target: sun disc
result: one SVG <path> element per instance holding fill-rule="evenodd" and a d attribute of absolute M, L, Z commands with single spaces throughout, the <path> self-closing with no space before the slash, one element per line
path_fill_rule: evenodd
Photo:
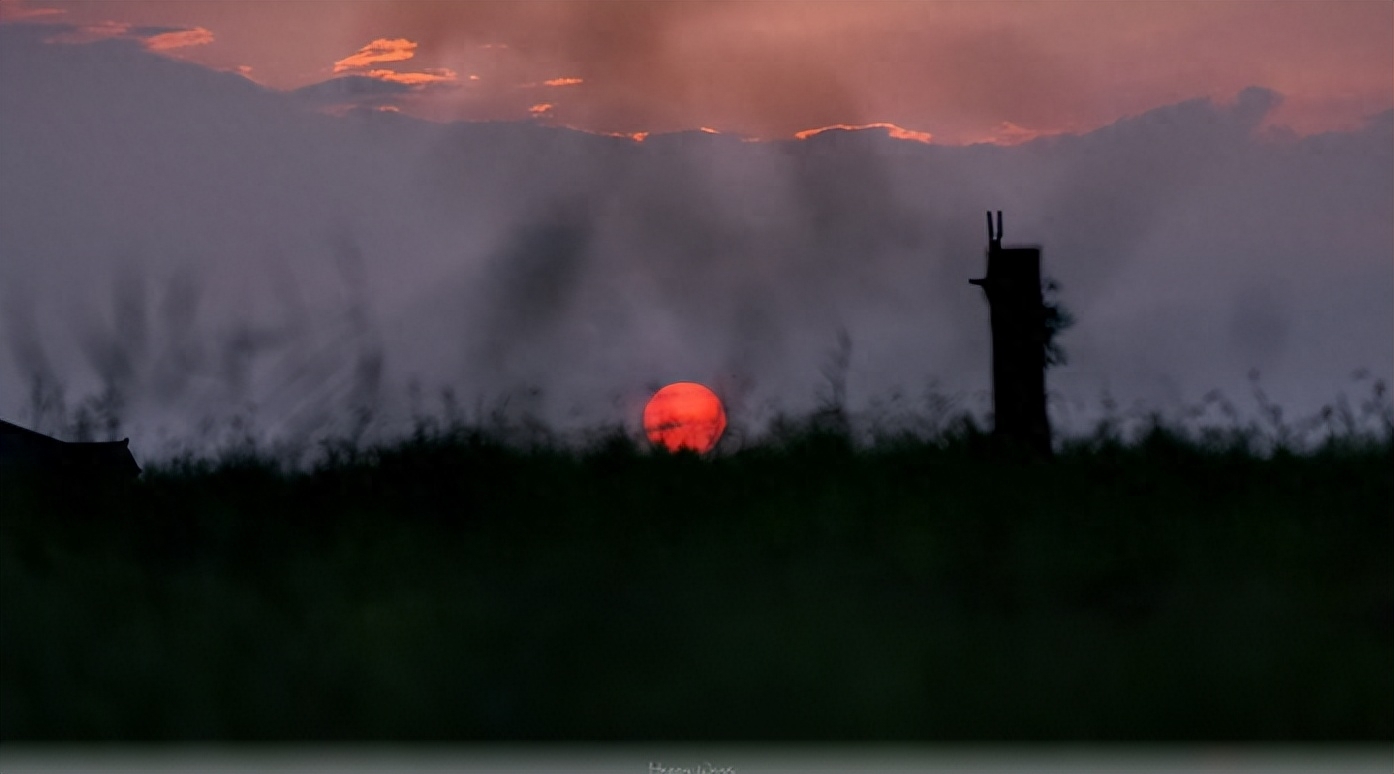
<path fill-rule="evenodd" d="M 720 399 L 708 387 L 692 382 L 677 382 L 663 387 L 652 396 L 644 410 L 643 418 L 646 435 L 652 443 L 675 452 L 682 448 L 702 453 L 709 451 L 718 441 L 726 426 L 726 415 Z"/>

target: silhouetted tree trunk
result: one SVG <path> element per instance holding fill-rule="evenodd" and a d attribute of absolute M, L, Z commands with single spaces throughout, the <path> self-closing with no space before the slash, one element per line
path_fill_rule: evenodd
<path fill-rule="evenodd" d="M 994 445 L 1000 450 L 1015 448 L 1046 457 L 1051 456 L 1051 439 L 1046 407 L 1045 381 L 1046 347 L 1049 336 L 1041 287 L 1040 247 L 1003 248 L 1001 244 L 1001 214 L 998 210 L 995 233 L 993 228 L 992 213 L 988 213 L 989 241 L 986 278 L 969 280 L 984 289 L 990 306 L 993 375 Z"/>

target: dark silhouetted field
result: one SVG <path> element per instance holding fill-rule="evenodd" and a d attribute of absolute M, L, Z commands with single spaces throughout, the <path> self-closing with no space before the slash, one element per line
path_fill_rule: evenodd
<path fill-rule="evenodd" d="M 618 435 L 583 452 L 505 444 L 476 429 L 422 430 L 412 439 L 381 449 L 334 448 L 313 470 L 293 473 L 258 455 L 154 465 L 129 489 L 97 490 L 8 479 L 0 496 L 0 733 L 4 740 L 1142 740 L 1394 740 L 1394 435 L 1344 436 L 1303 452 L 1256 453 L 1243 431 L 1204 440 L 1161 428 L 1125 442 L 1106 434 L 1066 446 L 1052 464 L 988 460 L 980 430 L 966 420 L 936 439 L 888 438 L 866 448 L 815 422 L 789 426 L 760 444 L 711 458 L 649 452 Z"/>

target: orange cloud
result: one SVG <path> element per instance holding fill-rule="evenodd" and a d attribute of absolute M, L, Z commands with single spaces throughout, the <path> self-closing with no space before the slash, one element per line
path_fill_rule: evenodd
<path fill-rule="evenodd" d="M 720 131 L 710 127 L 702 126 L 698 128 L 700 132 L 715 134 L 720 134 Z"/>
<path fill-rule="evenodd" d="M 400 72 L 384 69 L 374 69 L 362 74 L 375 79 L 411 86 L 422 86 L 431 84 L 450 83 L 457 81 L 457 76 L 455 72 L 447 68 L 429 68 L 419 72 Z"/>
<path fill-rule="evenodd" d="M 932 133 L 909 130 L 892 123 L 879 122 L 858 125 L 838 124 L 796 132 L 794 136 L 796 139 L 803 140 L 823 132 L 833 130 L 840 130 L 851 131 L 874 128 L 884 128 L 888 130 L 888 134 L 891 138 L 915 141 L 930 145 L 932 141 Z"/>
<path fill-rule="evenodd" d="M 214 34 L 209 30 L 201 26 L 188 29 L 175 31 L 154 35 L 144 40 L 144 46 L 151 51 L 162 51 L 182 47 L 208 44 L 214 42 Z"/>
<path fill-rule="evenodd" d="M 46 43 L 85 44 L 107 39 L 120 38 L 138 40 L 147 50 L 158 52 L 184 47 L 208 44 L 214 41 L 214 34 L 203 26 L 184 29 L 137 27 L 125 22 L 104 21 L 99 23 L 75 27 L 45 38 Z"/>
<path fill-rule="evenodd" d="M 529 108 L 529 113 L 535 116 L 541 116 L 550 112 L 554 107 L 554 105 L 550 103 L 540 103 L 534 105 Z"/>
<path fill-rule="evenodd" d="M 556 78 L 540 82 L 527 82 L 519 84 L 514 88 L 528 89 L 532 89 L 544 86 L 551 87 L 559 87 L 575 85 L 583 83 L 583 79 L 579 78 Z"/>
<path fill-rule="evenodd" d="M 910 140 L 927 144 L 932 143 L 932 137 L 931 133 L 910 130 L 893 125 L 887 125 L 889 130 L 890 137 L 897 139 Z"/>
<path fill-rule="evenodd" d="M 410 60 L 414 56 L 417 43 L 404 38 L 390 39 L 380 38 L 371 42 L 352 55 L 335 62 L 333 70 L 336 73 L 362 68 L 375 63 Z"/>
<path fill-rule="evenodd" d="M 566 128 L 584 132 L 596 135 L 627 139 L 631 140 L 637 143 L 642 143 L 650 133 L 645 131 L 631 133 L 617 132 L 592 131 L 576 126 L 566 126 Z"/>

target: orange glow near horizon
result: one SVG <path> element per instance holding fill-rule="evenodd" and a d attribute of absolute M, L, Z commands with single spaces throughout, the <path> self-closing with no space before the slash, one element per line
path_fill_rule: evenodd
<path fill-rule="evenodd" d="M 838 130 L 852 131 L 875 128 L 886 128 L 889 136 L 896 139 L 910 140 L 930 145 L 932 141 L 932 133 L 909 130 L 892 123 L 879 122 L 855 125 L 837 124 L 796 132 L 793 136 L 800 141 L 827 131 Z"/>
<path fill-rule="evenodd" d="M 677 382 L 664 387 L 654 394 L 644 409 L 643 420 L 646 435 L 651 442 L 672 452 L 686 449 L 702 454 L 713 448 L 726 428 L 726 413 L 720 400 L 709 388 L 695 382 Z"/>

